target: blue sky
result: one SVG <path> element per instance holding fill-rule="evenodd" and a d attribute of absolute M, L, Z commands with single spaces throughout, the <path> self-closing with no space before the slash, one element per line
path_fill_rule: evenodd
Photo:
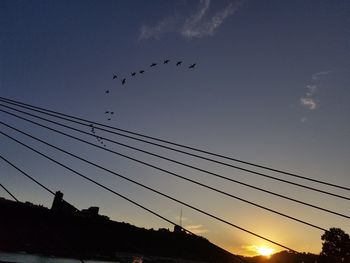
<path fill-rule="evenodd" d="M 349 186 L 350 128 L 350 15 L 350 1 L 257 1 L 251 0 L 199 1 L 2 1 L 0 5 L 1 29 L 0 56 L 0 95 L 5 97 L 112 125 L 140 132 L 261 164 L 302 174 L 306 176 Z M 301 251 L 319 252 L 321 247 L 320 232 L 238 202 L 217 195 L 120 158 L 47 132 L 1 113 L 1 119 L 113 169 L 215 213 L 244 227 Z M 103 213 L 118 221 L 125 221 L 148 228 L 170 227 L 169 225 L 73 176 L 7 140 L 1 137 L 1 154 L 53 188 L 64 192 L 67 199 L 80 208 L 95 205 L 100 206 Z M 219 188 L 326 227 L 339 226 L 349 233 L 349 221 L 316 211 L 232 184 L 213 179 L 205 175 L 138 154 L 129 154 L 212 184 Z M 213 242 L 235 253 L 250 254 L 255 246 L 268 244 L 239 231 L 230 228 L 183 208 L 185 226 L 191 226 Z M 345 213 L 348 204 L 344 201 L 266 180 L 248 174 L 175 155 L 169 155 L 240 180 Z M 180 206 L 33 143 L 47 152 L 113 187 L 124 194 L 141 202 L 172 220 L 178 220 Z M 51 197 L 31 183 L 22 178 L 10 167 L 1 162 L 1 181 L 21 199 L 50 206 Z M 104 111 L 115 111 L 112 120 L 108 121 Z M 147 72 L 131 77 L 130 73 L 142 69 Z M 108 145 L 108 148 L 129 152 L 117 146 Z M 127 77 L 126 85 L 121 86 L 120 77 Z M 198 63 L 193 71 L 187 68 L 191 63 Z M 155 68 L 148 67 L 153 62 L 160 63 Z M 175 61 L 183 61 L 182 66 L 176 67 Z M 164 59 L 171 59 L 167 65 L 162 64 Z M 112 80 L 113 74 L 118 76 L 119 80 Z M 22 137 L 25 142 L 32 143 L 29 139 Z M 349 196 L 347 192 L 337 192 Z"/>

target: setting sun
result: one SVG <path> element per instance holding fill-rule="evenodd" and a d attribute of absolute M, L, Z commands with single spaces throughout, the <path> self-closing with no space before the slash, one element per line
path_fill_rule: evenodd
<path fill-rule="evenodd" d="M 274 249 L 272 248 L 267 247 L 263 246 L 259 247 L 258 246 L 257 251 L 258 253 L 263 256 L 269 256 L 273 254 L 274 253 Z"/>

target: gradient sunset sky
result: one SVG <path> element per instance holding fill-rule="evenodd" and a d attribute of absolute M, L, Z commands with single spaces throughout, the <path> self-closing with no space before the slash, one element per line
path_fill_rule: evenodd
<path fill-rule="evenodd" d="M 0 96 L 188 145 L 349 187 L 350 178 L 350 0 L 239 0 L 159 1 L 23 0 L 1 0 L 0 8 Z M 187 183 L 157 171 L 47 131 L 4 114 L 0 113 L 1 120 L 109 168 L 214 214 L 242 227 L 299 251 L 319 253 L 321 249 L 321 231 Z M 0 125 L 0 129 L 16 137 L 152 209 L 173 221 L 178 222 L 181 208 L 183 215 L 183 226 L 207 238 L 212 242 L 236 254 L 256 255 L 256 247 L 266 245 L 279 251 L 279 247 L 206 217 L 178 204 L 160 197 L 148 191 L 105 173 L 39 144 Z M 117 221 L 124 221 L 145 228 L 173 228 L 169 224 L 81 179 L 0 135 L 1 154 L 52 189 L 63 191 L 66 199 L 80 209 L 92 206 L 100 206 L 100 212 Z M 350 220 L 297 204 L 195 171 L 107 143 L 108 148 L 122 152 L 211 185 L 233 194 L 325 228 L 339 227 L 350 234 Z M 348 201 L 284 184 L 232 169 L 127 141 L 133 145 L 142 147 L 235 179 L 350 216 Z M 0 162 L 0 183 L 8 187 L 19 199 L 50 207 L 53 198 L 4 162 Z M 293 181 L 350 197 L 350 192 L 299 180 Z M 104 111 L 115 111 L 112 120 L 108 121 Z M 11 198 L 1 188 L 0 196 Z M 125 86 L 120 83 L 121 77 L 127 77 Z M 197 64 L 193 70 L 187 68 L 193 63 Z M 149 67 L 152 62 L 159 63 L 156 67 Z M 164 59 L 170 59 L 169 64 L 163 65 Z M 134 78 L 129 75 L 134 71 L 138 72 Z M 272 174 L 289 180 L 288 176 Z M 175 63 L 181 60 L 183 64 L 177 67 Z M 119 77 L 116 81 L 112 79 L 114 73 Z M 138 71 L 144 69 L 142 76 Z"/>

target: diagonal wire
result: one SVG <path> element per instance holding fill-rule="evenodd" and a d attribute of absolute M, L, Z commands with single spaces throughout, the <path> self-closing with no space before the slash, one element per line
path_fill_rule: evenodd
<path fill-rule="evenodd" d="M 134 158 L 106 148 L 102 147 L 68 134 L 38 123 L 12 113 L 9 113 L 3 110 L 0 110 L 1 111 L 9 114 L 16 117 L 27 121 L 50 130 L 63 135 L 85 143 L 104 150 L 118 155 L 128 159 L 158 170 L 171 175 L 182 179 L 196 184 L 223 194 L 233 196 L 229 194 L 206 185 L 194 180 L 185 177 L 178 174 L 159 167 L 139 160 Z M 329 213 L 345 218 L 350 219 L 350 216 L 346 215 L 327 209 L 305 202 L 283 195 L 261 188 L 254 186 L 219 175 L 217 175 L 218 177 L 230 180 L 231 181 L 269 194 L 291 201 L 307 206 Z M 2 124 L 21 133 L 28 135 L 26 136 L 31 136 L 26 133 L 15 128 L 7 124 L 0 122 Z"/>
<path fill-rule="evenodd" d="M 182 179 L 198 185 L 205 188 L 232 198 L 249 204 L 259 208 L 279 215 L 298 222 L 317 229 L 324 231 L 326 231 L 326 229 L 311 223 L 302 220 L 277 211 L 267 207 L 258 204 L 245 199 L 231 194 L 218 189 L 202 183 L 195 180 L 190 179 L 177 174 L 175 174 L 175 176 Z M 83 140 L 79 138 L 63 133 L 62 134 L 75 139 L 81 142 L 86 143 L 95 147 L 114 153 L 114 151 L 106 149 L 102 147 Z M 20 132 L 20 131 L 10 126 L 7 126 L 14 129 Z"/>
<path fill-rule="evenodd" d="M 19 201 L 7 188 L 0 183 L 0 187 L 4 189 L 15 201 L 19 202 Z"/>
<path fill-rule="evenodd" d="M 0 154 L 0 158 L 4 161 L 10 165 L 22 174 L 31 180 L 44 189 L 50 193 L 54 195 L 55 195 L 55 193 L 47 187 L 42 184 L 31 176 L 22 170 L 5 158 L 1 155 Z"/>
<path fill-rule="evenodd" d="M 168 195 L 165 194 L 152 188 L 139 183 L 105 168 L 86 160 L 71 153 L 65 151 L 42 140 L 28 134 L 19 131 L 33 139 L 37 140 L 47 145 L 74 157 L 115 175 L 125 179 L 141 186 L 149 190 L 165 197 L 185 206 L 219 221 L 233 227 L 257 237 L 264 240 L 283 248 L 294 252 L 299 253 L 298 252 L 284 245 L 267 238 L 241 227 L 219 217 L 202 210 Z M 171 221 L 162 216 L 155 212 L 120 194 L 90 178 L 76 171 L 46 155 L 23 143 L 16 139 L 1 131 L 0 130 L 0 134 L 1 134 L 32 150 L 42 156 L 54 162 L 89 181 L 125 199 L 155 215 L 172 224 L 177 225 Z"/>
<path fill-rule="evenodd" d="M 118 145 L 144 153 L 165 160 L 187 167 L 195 170 L 228 180 L 235 182 L 235 180 L 217 174 L 200 168 L 195 166 L 191 165 L 169 158 L 135 147 L 113 140 L 105 137 L 93 135 L 89 133 L 73 127 L 51 120 L 42 117 L 20 110 L 4 105 L 0 103 L 0 106 L 31 116 L 35 118 L 43 120 L 66 128 L 86 134 L 90 136 L 97 137 L 104 140 L 104 141 L 108 141 Z M 342 195 L 336 194 L 326 191 L 312 187 L 285 180 L 268 175 L 258 172 L 243 168 L 234 166 L 230 166 L 240 170 L 258 175 L 279 181 L 310 190 L 335 197 L 350 201 L 350 198 Z M 8 112 L 0 109 L 0 111 L 10 114 L 12 114 Z M 16 114 L 12 116 L 17 116 Z M 84 125 L 88 124 L 81 124 Z"/>
<path fill-rule="evenodd" d="M 123 134 L 118 133 L 113 131 L 101 128 L 103 127 L 119 131 L 138 136 L 148 139 L 164 143 L 178 147 L 205 154 L 236 162 L 267 170 L 274 172 L 279 173 L 293 177 L 310 181 L 341 189 L 350 191 L 349 187 L 339 185 L 332 183 L 311 178 L 269 167 L 245 161 L 227 156 L 215 153 L 201 149 L 184 145 L 166 140 L 127 130 L 107 125 L 62 113 L 35 106 L 21 102 L 1 97 L 0 96 L 0 101 L 21 107 L 22 107 L 45 114 L 64 119 L 69 121 L 78 120 L 85 122 L 80 124 L 84 125 L 93 124 L 101 126 L 95 128 L 121 136 L 140 141 L 170 150 L 182 153 L 209 161 L 213 162 L 233 168 L 238 169 L 242 169 L 239 167 L 213 159 L 205 157 L 191 153 L 167 146 L 144 140 Z M 290 182 L 276 177 L 265 175 L 261 173 L 257 174 L 263 176 L 273 179 L 288 182 Z M 253 172 L 247 169 L 246 168 L 247 172 Z M 71 119 L 68 119 L 61 116 L 63 116 L 67 117 Z"/>
<path fill-rule="evenodd" d="M 277 211 L 262 205 L 252 202 L 248 200 L 231 194 L 210 186 L 202 183 L 195 180 L 190 179 L 177 174 L 176 173 L 176 177 L 177 177 L 190 182 L 196 184 L 200 186 L 216 192 L 232 198 L 249 204 L 259 208 L 279 215 L 298 222 L 317 229 L 324 231 L 326 231 L 326 229 L 311 223 L 302 220 Z M 81 139 L 64 133 L 59 132 L 59 133 L 69 137 L 88 144 L 101 149 L 114 153 L 114 151 L 113 151 L 91 143 Z M 52 130 L 51 128 L 44 126 L 42 126 L 51 130 Z M 86 133 L 90 136 L 92 134 Z M 54 131 L 58 132 L 56 131 L 58 130 L 53 130 Z"/>

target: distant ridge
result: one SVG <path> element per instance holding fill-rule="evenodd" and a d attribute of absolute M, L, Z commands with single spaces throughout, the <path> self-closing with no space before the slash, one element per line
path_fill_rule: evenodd
<path fill-rule="evenodd" d="M 205 238 L 180 232 L 172 232 L 167 229 L 149 230 L 124 223 L 112 221 L 107 217 L 96 214 L 86 214 L 89 209 L 85 209 L 83 213 L 67 213 L 28 203 L 15 202 L 0 197 L 0 250 L 13 252 L 24 251 L 28 253 L 85 259 L 119 260 L 121 262 L 130 262 L 121 260 L 122 255 L 128 255 L 143 256 L 143 262 L 162 262 L 172 263 L 181 258 L 181 262 L 212 262 L 231 263 L 242 262 L 233 255 L 211 243 Z"/>

